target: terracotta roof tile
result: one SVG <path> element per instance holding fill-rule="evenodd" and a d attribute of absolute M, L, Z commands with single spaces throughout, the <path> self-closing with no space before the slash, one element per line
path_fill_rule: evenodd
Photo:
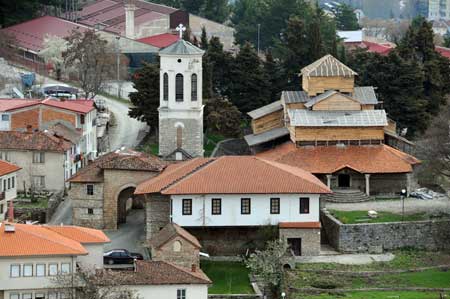
<path fill-rule="evenodd" d="M 0 176 L 2 176 L 10 173 L 15 172 L 21 169 L 20 167 L 19 167 L 14 164 L 10 163 L 6 161 L 0 160 Z"/>
<path fill-rule="evenodd" d="M 386 145 L 360 146 L 347 146 L 342 148 L 334 146 L 301 147 L 297 147 L 290 141 L 271 150 L 257 154 L 257 156 L 289 165 L 301 168 L 315 174 L 330 174 L 347 167 L 362 173 L 407 173 L 412 172 L 412 166 L 421 162 L 414 157 Z"/>
<path fill-rule="evenodd" d="M 211 284 L 212 282 L 201 269 L 197 268 L 195 272 L 194 272 L 189 269 L 175 265 L 171 263 L 160 261 L 137 261 L 136 272 L 132 271 L 122 271 L 118 272 L 108 271 L 99 271 L 96 276 L 100 279 L 107 280 L 115 277 L 120 278 L 121 284 L 126 285 L 165 285 L 188 284 Z"/>
<path fill-rule="evenodd" d="M 186 162 L 171 171 L 162 179 L 159 177 L 153 178 L 139 185 L 136 190 L 137 194 L 160 192 L 164 194 L 253 194 L 280 193 L 330 193 L 331 191 L 318 179 L 311 174 L 301 169 L 262 159 L 252 156 L 225 156 L 217 158 L 207 159 L 196 160 Z M 162 185 L 161 180 L 165 182 Z"/>
<path fill-rule="evenodd" d="M 280 222 L 279 224 L 279 228 L 290 229 L 308 229 L 315 228 L 320 229 L 321 227 L 321 223 L 319 222 Z"/>
<path fill-rule="evenodd" d="M 72 143 L 61 137 L 58 137 L 48 133 L 40 131 L 32 132 L 6 131 L 0 131 L 0 149 L 30 150 L 46 151 L 59 152 L 63 152 L 71 148 Z"/>
<path fill-rule="evenodd" d="M 91 111 L 95 109 L 93 100 L 67 100 L 63 101 L 51 99 L 46 99 L 41 102 L 41 103 L 46 106 L 72 111 L 83 114 L 89 113 Z"/>
<path fill-rule="evenodd" d="M 39 104 L 40 102 L 39 100 L 21 99 L 0 99 L 0 111 L 11 111 L 17 109 L 33 106 Z"/>
<path fill-rule="evenodd" d="M 40 256 L 63 255 L 84 255 L 88 254 L 85 248 L 78 242 L 72 239 L 66 237 L 45 227 L 37 225 L 18 224 L 14 223 L 15 232 L 5 232 L 6 223 L 2 223 L 0 227 L 0 257 L 11 256 Z"/>
<path fill-rule="evenodd" d="M 174 223 L 169 223 L 154 236 L 153 236 L 149 242 L 151 246 L 159 248 L 165 244 L 176 236 L 180 236 L 198 248 L 202 247 L 197 238 L 184 229 L 178 225 Z"/>
<path fill-rule="evenodd" d="M 82 244 L 108 243 L 110 242 L 110 239 L 100 230 L 76 226 L 43 226 L 49 230 L 55 232 L 63 236 L 76 241 Z"/>
<path fill-rule="evenodd" d="M 67 181 L 72 182 L 103 182 L 103 169 L 130 170 L 160 172 L 166 167 L 167 163 L 161 160 L 157 157 L 134 151 L 127 150 L 122 152 L 113 152 L 103 155 L 80 170 Z"/>

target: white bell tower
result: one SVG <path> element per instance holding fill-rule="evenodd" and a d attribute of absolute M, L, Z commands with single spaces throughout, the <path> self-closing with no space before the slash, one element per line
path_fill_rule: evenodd
<path fill-rule="evenodd" d="M 181 23 L 177 28 L 180 34 L 180 39 L 176 42 L 160 51 L 160 96 L 159 119 L 159 155 L 169 160 L 180 160 L 189 159 L 194 157 L 203 156 L 203 109 L 204 107 L 202 99 L 202 58 L 204 51 L 182 39 L 182 34 L 186 29 Z"/>

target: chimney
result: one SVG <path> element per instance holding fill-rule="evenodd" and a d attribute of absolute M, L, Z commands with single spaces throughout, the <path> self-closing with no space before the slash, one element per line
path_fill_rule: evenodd
<path fill-rule="evenodd" d="M 14 223 L 14 212 L 13 201 L 11 198 L 8 211 L 8 221 L 12 223 L 13 221 Z"/>
<path fill-rule="evenodd" d="M 124 6 L 125 12 L 125 34 L 126 38 L 133 39 L 135 38 L 135 14 L 136 6 L 133 0 L 125 0 Z"/>
<path fill-rule="evenodd" d="M 192 264 L 191 268 L 191 272 L 196 272 L 197 271 L 197 267 L 196 264 Z"/>

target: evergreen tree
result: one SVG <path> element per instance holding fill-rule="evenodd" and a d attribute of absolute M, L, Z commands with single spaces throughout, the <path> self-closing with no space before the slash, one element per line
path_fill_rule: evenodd
<path fill-rule="evenodd" d="M 190 13 L 199 15 L 201 9 L 205 2 L 205 0 L 181 0 L 181 7 Z"/>
<path fill-rule="evenodd" d="M 222 96 L 229 96 L 229 90 L 231 83 L 231 77 L 230 73 L 232 66 L 233 62 L 233 58 L 230 53 L 223 51 L 223 45 L 218 37 L 211 37 L 204 59 L 208 65 L 210 69 L 211 73 L 211 79 L 212 89 L 213 93 Z"/>
<path fill-rule="evenodd" d="M 215 133 L 230 138 L 235 137 L 239 137 L 241 131 L 240 127 L 241 121 L 241 112 L 229 101 L 223 98 L 213 97 L 214 98 L 205 101 L 205 129 L 210 133 Z"/>
<path fill-rule="evenodd" d="M 201 15 L 206 18 L 217 22 L 221 23 L 225 22 L 228 18 L 230 13 L 230 8 L 228 4 L 228 0 L 205 0 L 205 2 L 201 11 Z"/>
<path fill-rule="evenodd" d="M 444 36 L 444 41 L 443 46 L 447 48 L 450 48 L 450 35 L 448 31 Z"/>
<path fill-rule="evenodd" d="M 134 76 L 132 80 L 134 88 L 138 91 L 129 94 L 130 101 L 133 105 L 128 112 L 129 116 L 145 122 L 149 125 L 152 131 L 158 128 L 158 111 L 160 96 L 159 98 L 160 80 L 159 65 L 153 64 L 145 64 Z"/>
<path fill-rule="evenodd" d="M 320 29 L 320 25 L 319 21 L 316 19 L 309 24 L 308 37 L 308 57 L 310 62 L 312 62 L 322 57 L 324 53 L 324 47 L 322 41 L 322 37 Z"/>
<path fill-rule="evenodd" d="M 233 81 L 230 98 L 233 103 L 242 113 L 246 113 L 252 110 L 268 104 L 270 100 L 270 92 L 267 87 L 269 83 L 259 58 L 254 48 L 247 42 L 240 50 L 235 60 L 235 65 L 239 67 L 232 68 L 232 75 Z"/>
<path fill-rule="evenodd" d="M 185 31 L 184 31 L 182 36 L 183 40 L 187 41 L 192 43 L 191 36 L 192 38 L 192 33 L 190 27 L 187 27 Z"/>
<path fill-rule="evenodd" d="M 335 16 L 336 23 L 339 30 L 359 30 L 360 28 L 356 15 L 352 7 L 348 5 L 344 4 L 339 4 L 341 5 L 337 5 L 333 12 L 334 12 Z"/>
<path fill-rule="evenodd" d="M 201 37 L 200 44 L 200 48 L 206 51 L 208 48 L 208 39 L 206 31 L 206 29 L 203 25 L 202 27 Z"/>
<path fill-rule="evenodd" d="M 266 58 L 264 62 L 264 70 L 268 78 L 269 83 L 268 87 L 270 91 L 270 102 L 276 101 L 280 98 L 281 92 L 286 83 L 285 84 L 285 80 L 284 73 L 281 66 L 279 62 L 274 59 L 271 49 L 266 50 Z"/>

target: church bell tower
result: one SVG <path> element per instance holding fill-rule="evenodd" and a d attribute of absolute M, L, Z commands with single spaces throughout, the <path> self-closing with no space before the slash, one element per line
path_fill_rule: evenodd
<path fill-rule="evenodd" d="M 182 32 L 186 30 L 184 26 L 180 24 L 177 28 L 180 34 L 179 40 L 173 44 L 163 49 L 159 52 L 160 58 L 160 96 L 159 117 L 159 155 L 168 160 L 184 160 L 196 157 L 203 157 L 203 114 L 204 106 L 202 100 L 202 58 L 204 51 L 182 39 Z"/>

